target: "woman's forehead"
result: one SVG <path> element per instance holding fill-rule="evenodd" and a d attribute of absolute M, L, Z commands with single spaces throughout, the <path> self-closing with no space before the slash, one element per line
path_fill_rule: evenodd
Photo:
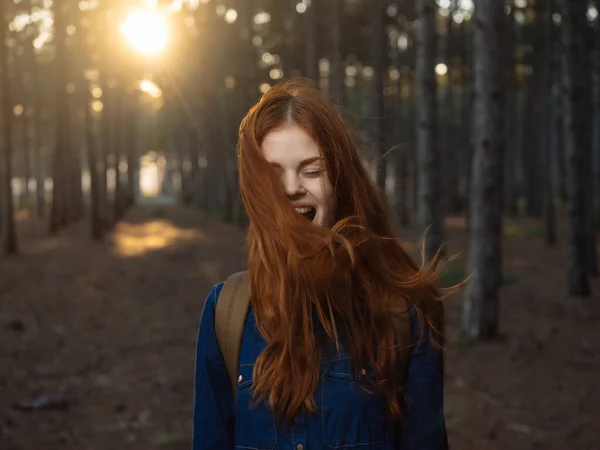
<path fill-rule="evenodd" d="M 279 160 L 294 161 L 299 162 L 310 159 L 317 159 L 321 157 L 321 152 L 319 146 L 305 130 L 296 125 L 288 125 L 272 131 L 265 136 L 261 148 L 266 159 L 271 162 L 278 162 Z"/>

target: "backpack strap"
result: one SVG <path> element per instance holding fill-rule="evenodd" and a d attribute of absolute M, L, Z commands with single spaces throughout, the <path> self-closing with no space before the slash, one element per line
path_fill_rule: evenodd
<path fill-rule="evenodd" d="M 237 381 L 239 365 L 240 352 L 247 314 L 249 309 L 250 301 L 249 276 L 247 271 L 232 274 L 225 282 L 218 299 L 216 307 L 215 318 L 215 331 L 218 344 L 221 350 L 229 377 L 232 385 L 234 398 L 237 402 Z"/>

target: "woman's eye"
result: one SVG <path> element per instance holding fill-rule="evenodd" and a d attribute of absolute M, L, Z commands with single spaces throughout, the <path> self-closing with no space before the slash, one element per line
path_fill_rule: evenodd
<path fill-rule="evenodd" d="M 318 177 L 323 172 L 320 170 L 314 170 L 310 171 L 307 171 L 303 172 L 304 175 L 308 177 Z"/>

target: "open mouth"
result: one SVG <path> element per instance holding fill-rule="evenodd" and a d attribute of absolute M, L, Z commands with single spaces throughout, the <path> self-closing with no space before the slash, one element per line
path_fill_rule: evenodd
<path fill-rule="evenodd" d="M 312 222 L 315 217 L 316 213 L 316 209 L 311 207 L 299 207 L 294 210 L 303 216 L 307 219 Z"/>

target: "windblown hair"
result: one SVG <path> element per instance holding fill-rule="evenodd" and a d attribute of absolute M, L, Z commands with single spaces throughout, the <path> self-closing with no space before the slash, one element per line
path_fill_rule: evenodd
<path fill-rule="evenodd" d="M 441 297 L 436 288 L 440 266 L 437 260 L 426 266 L 418 267 L 403 249 L 395 236 L 379 191 L 362 162 L 352 135 L 335 106 L 306 80 L 284 81 L 270 89 L 244 118 L 239 129 L 238 156 L 240 191 L 250 220 L 246 244 L 252 301 L 258 329 L 268 344 L 256 361 L 253 377 L 255 401 L 267 400 L 286 423 L 291 423 L 304 405 L 310 411 L 315 412 L 314 394 L 320 377 L 322 346 L 314 331 L 322 328 L 338 348 L 344 347 L 350 352 L 354 368 L 372 366 L 379 387 L 386 397 L 392 417 L 400 420 L 402 407 L 399 398 L 402 386 L 398 375 L 400 351 L 411 343 L 398 342 L 395 321 L 407 319 L 411 306 L 419 313 L 421 335 L 426 330 L 441 344 L 444 326 L 433 327 L 441 319 Z M 293 210 L 277 175 L 263 155 L 261 145 L 267 134 L 289 124 L 299 126 L 319 145 L 336 197 L 335 224 L 329 228 L 314 225 Z"/>

